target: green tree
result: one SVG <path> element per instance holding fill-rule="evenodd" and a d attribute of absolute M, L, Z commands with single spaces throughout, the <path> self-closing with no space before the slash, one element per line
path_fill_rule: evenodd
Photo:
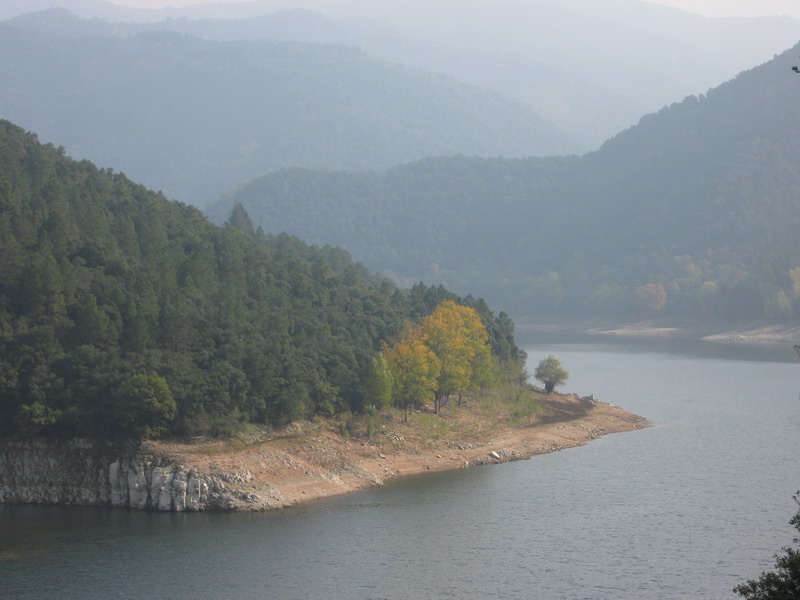
<path fill-rule="evenodd" d="M 315 413 L 325 416 L 331 416 L 337 412 L 341 405 L 341 397 L 338 388 L 324 381 L 317 382 L 312 391 Z"/>
<path fill-rule="evenodd" d="M 144 438 L 156 437 L 165 433 L 170 422 L 175 418 L 177 411 L 176 404 L 171 391 L 165 379 L 158 375 L 136 374 L 125 380 L 117 389 L 113 397 L 113 402 L 115 425 L 120 428 L 121 433 Z"/>
<path fill-rule="evenodd" d="M 249 215 L 240 202 L 237 202 L 234 206 L 227 222 L 228 226 L 242 231 L 250 237 L 254 237 L 256 233 L 254 225 Z"/>
<path fill-rule="evenodd" d="M 559 360 L 555 357 L 551 355 L 541 361 L 537 367 L 534 375 L 537 380 L 542 382 L 545 386 L 545 391 L 549 393 L 553 392 L 556 386 L 561 385 L 567 381 L 569 377 L 569 373 L 562 367 Z"/>
<path fill-rule="evenodd" d="M 734 592 L 749 600 L 800 600 L 800 551 L 789 547 L 785 547 L 783 556 L 776 555 L 775 571 L 763 572 L 759 578 L 749 581 L 734 588 Z M 800 532 L 800 509 L 789 522 Z M 794 496 L 794 501 L 800 505 L 799 493 Z M 800 538 L 796 537 L 792 541 L 796 544 L 800 543 Z"/>
<path fill-rule="evenodd" d="M 393 386 L 393 378 L 392 373 L 385 355 L 383 352 L 379 352 L 371 361 L 369 374 L 365 383 L 365 406 L 373 406 L 378 409 L 387 408 L 391 402 Z"/>
<path fill-rule="evenodd" d="M 56 424 L 62 412 L 46 406 L 43 402 L 37 401 L 30 404 L 21 405 L 17 415 L 17 422 L 19 433 L 24 436 L 37 436 L 42 434 L 43 430 Z"/>
<path fill-rule="evenodd" d="M 107 347 L 113 345 L 116 341 L 115 333 L 108 315 L 100 309 L 95 296 L 89 295 L 76 311 L 75 322 L 76 342 L 80 344 L 88 344 L 100 347 Z"/>
<path fill-rule="evenodd" d="M 495 375 L 498 368 L 496 361 L 490 352 L 483 352 L 475 357 L 472 366 L 472 372 L 470 382 L 470 387 L 472 391 L 478 391 L 483 392 L 494 385 L 496 380 Z"/>

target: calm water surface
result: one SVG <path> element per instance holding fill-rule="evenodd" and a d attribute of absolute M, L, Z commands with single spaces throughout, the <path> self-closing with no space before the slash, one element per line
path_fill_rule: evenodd
<path fill-rule="evenodd" d="M 586 446 L 509 464 L 414 477 L 382 488 L 264 514 L 150 514 L 117 510 L 45 507 L 0 507 L 0 599 L 233 599 L 530 599 L 629 599 L 734 598 L 730 588 L 772 566 L 772 555 L 791 540 L 792 496 L 800 485 L 797 458 L 800 447 L 800 362 L 789 346 L 752 348 L 697 343 L 565 341 L 527 343 L 531 364 L 553 353 L 572 374 L 564 390 L 591 394 L 650 418 L 655 428 L 605 437 Z"/>

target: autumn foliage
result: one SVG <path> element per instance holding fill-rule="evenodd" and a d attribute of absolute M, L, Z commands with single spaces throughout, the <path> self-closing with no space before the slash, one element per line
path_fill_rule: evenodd
<path fill-rule="evenodd" d="M 440 362 L 435 354 L 425 345 L 421 330 L 418 326 L 408 324 L 403 331 L 398 341 L 386 348 L 385 355 L 392 377 L 391 397 L 394 405 L 403 410 L 405 420 L 409 408 L 419 402 L 423 402 L 436 388 L 438 379 L 441 371 Z"/>
<path fill-rule="evenodd" d="M 454 393 L 460 394 L 468 390 L 478 389 L 491 378 L 492 362 L 487 330 L 474 309 L 446 300 L 418 324 L 408 324 L 400 335 L 393 343 L 385 345 L 384 354 L 392 375 L 392 398 L 395 405 L 403 409 L 405 415 L 410 406 L 431 399 L 434 404 L 434 410 L 437 414 Z"/>

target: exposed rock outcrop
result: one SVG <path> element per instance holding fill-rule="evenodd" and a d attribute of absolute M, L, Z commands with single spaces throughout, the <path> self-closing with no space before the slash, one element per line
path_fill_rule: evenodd
<path fill-rule="evenodd" d="M 31 440 L 0 440 L 0 503 L 114 506 L 157 511 L 242 510 L 259 510 L 287 504 L 276 491 L 266 488 L 261 493 L 243 492 L 233 484 L 249 480 L 249 472 L 205 474 L 182 466 L 167 458 L 153 455 L 137 445 L 76 440 L 64 441 L 33 439 Z"/>

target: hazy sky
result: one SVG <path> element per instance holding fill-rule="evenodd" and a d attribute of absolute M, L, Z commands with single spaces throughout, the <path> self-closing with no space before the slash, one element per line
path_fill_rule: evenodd
<path fill-rule="evenodd" d="M 796 0 L 651 0 L 652 3 L 667 5 L 691 12 L 708 16 L 749 16 L 772 15 L 787 15 L 800 19 L 800 2 Z M 111 0 L 112 2 L 130 6 L 156 8 L 170 6 L 182 6 L 215 2 L 239 2 L 243 0 Z M 298 5 L 302 5 L 302 1 L 298 1 Z"/>

